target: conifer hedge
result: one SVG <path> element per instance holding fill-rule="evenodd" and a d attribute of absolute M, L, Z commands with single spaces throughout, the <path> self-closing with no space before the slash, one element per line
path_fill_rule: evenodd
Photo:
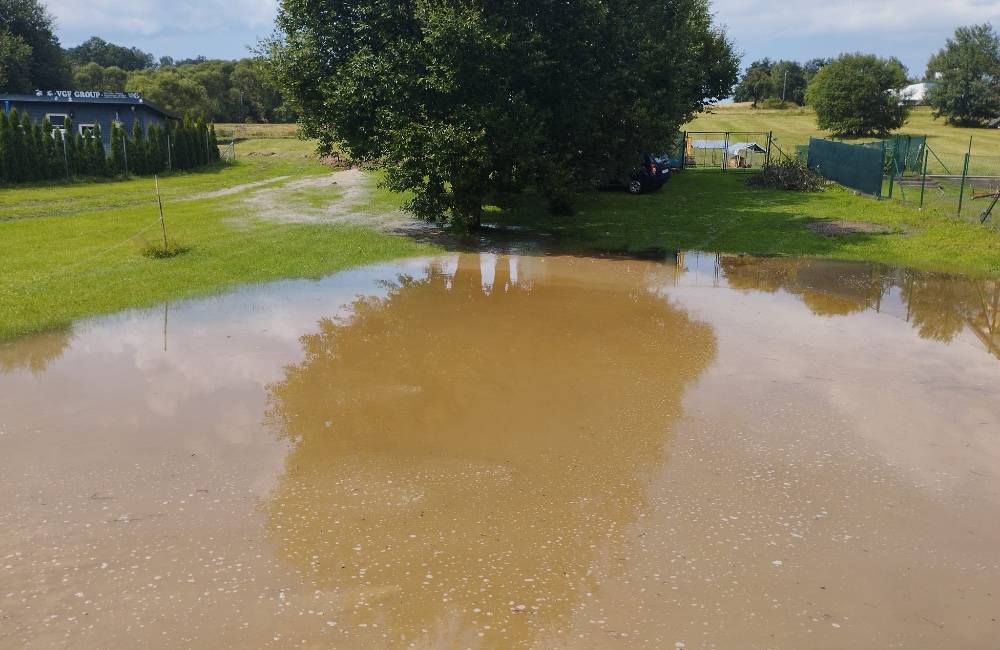
<path fill-rule="evenodd" d="M 163 126 L 152 124 L 144 133 L 137 121 L 129 135 L 118 125 L 113 125 L 109 148 L 105 149 L 100 128 L 80 134 L 68 117 L 58 129 L 47 120 L 32 123 L 27 115 L 12 109 L 9 114 L 0 113 L 0 184 L 11 184 L 55 179 L 101 177 L 123 177 L 127 175 L 148 175 L 173 170 L 186 170 L 218 162 L 220 155 L 213 125 L 188 120 Z"/>

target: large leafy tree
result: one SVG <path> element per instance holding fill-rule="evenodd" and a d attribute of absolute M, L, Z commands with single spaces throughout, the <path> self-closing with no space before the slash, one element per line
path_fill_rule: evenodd
<path fill-rule="evenodd" d="M 805 92 L 807 83 L 804 69 L 800 64 L 794 61 L 783 60 L 774 64 L 771 69 L 771 75 L 773 87 L 773 98 L 794 102 L 800 105 L 805 104 Z"/>
<path fill-rule="evenodd" d="M 78 64 L 95 63 L 103 67 L 117 67 L 127 71 L 146 69 L 154 66 L 155 62 L 154 56 L 135 47 L 128 47 L 110 43 L 95 35 L 83 43 L 67 50 L 67 54 L 72 63 Z"/>
<path fill-rule="evenodd" d="M 927 70 L 927 78 L 935 82 L 928 94 L 928 101 L 934 109 L 936 117 L 945 117 L 948 123 L 961 126 L 976 126 L 987 120 L 1000 116 L 1000 39 L 989 23 L 976 26 L 958 28 L 953 38 L 948 40 L 946 46 L 930 59 Z"/>
<path fill-rule="evenodd" d="M 0 92 L 29 92 L 37 88 L 65 88 L 70 80 L 70 69 L 58 40 L 54 34 L 52 19 L 38 0 L 0 0 Z"/>
<path fill-rule="evenodd" d="M 907 84 L 907 74 L 905 66 L 895 58 L 885 59 L 873 55 L 857 54 L 845 54 L 820 69 L 807 87 L 806 101 L 816 109 L 819 127 L 840 136 L 868 136 L 885 134 L 902 126 L 909 113 L 909 108 L 901 104 L 895 92 Z"/>
<path fill-rule="evenodd" d="M 24 92 L 32 86 L 32 77 L 31 62 L 32 48 L 21 36 L 17 36 L 7 31 L 0 30 L 0 89 Z"/>
<path fill-rule="evenodd" d="M 758 102 L 773 96 L 774 92 L 774 83 L 772 75 L 773 62 L 766 58 L 751 63 L 736 87 L 734 93 L 734 101 L 739 102 L 752 102 L 756 106 Z"/>
<path fill-rule="evenodd" d="M 470 0 L 436 3 L 413 0 L 360 0 L 349 3 L 333 0 L 282 0 L 271 54 L 285 94 L 294 104 L 306 133 L 319 139 L 322 149 L 342 148 L 359 163 L 385 168 L 389 188 L 414 192 L 408 208 L 419 216 L 476 225 L 484 203 L 526 186 L 538 186 L 554 208 L 567 209 L 573 190 L 599 176 L 632 164 L 641 150 L 668 148 L 681 125 L 703 106 L 704 99 L 727 96 L 735 80 L 737 63 L 725 34 L 713 27 L 706 0 L 669 0 L 653 3 L 624 0 L 600 0 L 487 3 Z"/>

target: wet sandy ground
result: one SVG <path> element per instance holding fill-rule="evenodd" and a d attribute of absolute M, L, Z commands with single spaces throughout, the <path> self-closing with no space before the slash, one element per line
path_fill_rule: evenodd
<path fill-rule="evenodd" d="M 851 264 L 690 255 L 662 263 L 565 257 L 466 256 L 412 261 L 346 272 L 324 280 L 278 283 L 225 296 L 78 324 L 75 329 L 0 345 L 0 648 L 464 648 L 996 648 L 1000 642 L 1000 295 L 997 284 Z"/>

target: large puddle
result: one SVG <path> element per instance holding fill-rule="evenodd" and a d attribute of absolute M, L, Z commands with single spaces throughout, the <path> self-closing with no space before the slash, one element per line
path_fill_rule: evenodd
<path fill-rule="evenodd" d="M 856 264 L 687 254 L 666 263 L 580 257 L 465 255 L 371 267 L 312 281 L 278 283 L 210 299 L 80 323 L 74 329 L 0 345 L 0 646 L 7 648 L 478 648 L 989 648 L 1000 635 L 1000 284 Z"/>

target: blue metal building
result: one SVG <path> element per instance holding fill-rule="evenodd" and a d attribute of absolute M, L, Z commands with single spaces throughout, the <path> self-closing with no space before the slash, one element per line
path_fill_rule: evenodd
<path fill-rule="evenodd" d="M 75 129 L 82 133 L 87 129 L 100 125 L 105 148 L 109 146 L 113 122 L 118 122 L 127 134 L 131 134 L 135 122 L 139 123 L 144 132 L 153 124 L 164 126 L 169 120 L 178 120 L 177 116 L 143 99 L 139 93 L 85 91 L 35 91 L 35 94 L 23 95 L 0 94 L 0 107 L 7 114 L 15 107 L 21 115 L 27 112 L 32 122 L 44 120 L 47 116 L 54 128 L 61 128 L 67 116 L 71 119 Z"/>

